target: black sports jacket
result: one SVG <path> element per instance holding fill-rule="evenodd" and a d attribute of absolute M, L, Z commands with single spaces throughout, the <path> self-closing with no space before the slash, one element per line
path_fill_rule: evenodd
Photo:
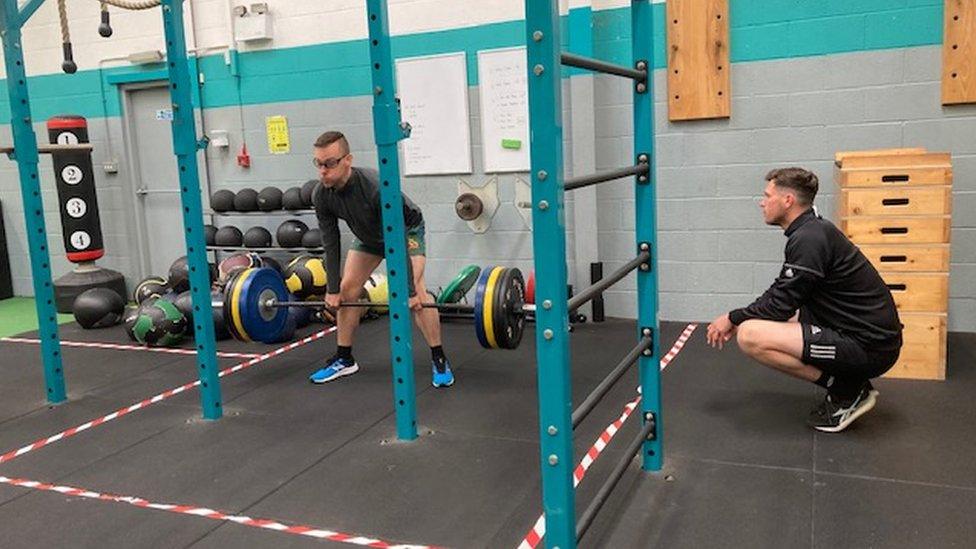
<path fill-rule="evenodd" d="M 748 319 L 787 320 L 799 309 L 802 321 L 826 326 L 850 336 L 869 348 L 879 350 L 895 349 L 901 345 L 902 326 L 890 291 L 874 267 L 859 250 L 834 224 L 820 217 L 812 208 L 799 216 L 784 232 L 788 239 L 785 250 L 785 260 L 779 276 L 765 293 L 747 307 L 730 311 L 729 318 L 736 326 Z"/>

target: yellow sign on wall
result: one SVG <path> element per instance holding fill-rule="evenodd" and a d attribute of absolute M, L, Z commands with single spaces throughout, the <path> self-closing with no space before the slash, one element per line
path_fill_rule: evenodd
<path fill-rule="evenodd" d="M 267 140 L 270 154 L 286 154 L 290 152 L 290 144 L 288 127 L 286 116 L 271 116 L 266 118 Z"/>

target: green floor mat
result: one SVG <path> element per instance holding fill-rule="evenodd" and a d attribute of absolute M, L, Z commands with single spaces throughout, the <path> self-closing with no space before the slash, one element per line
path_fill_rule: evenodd
<path fill-rule="evenodd" d="M 38 329 L 37 313 L 35 306 L 35 300 L 31 298 L 15 297 L 0 301 L 0 337 L 7 337 Z M 73 315 L 69 314 L 57 314 L 58 324 L 63 324 L 74 320 Z"/>

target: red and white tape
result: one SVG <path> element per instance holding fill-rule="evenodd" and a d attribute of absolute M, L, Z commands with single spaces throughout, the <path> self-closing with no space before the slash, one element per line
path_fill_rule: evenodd
<path fill-rule="evenodd" d="M 0 483 L 37 490 L 55 492 L 69 496 L 126 504 L 138 507 L 200 517 L 220 521 L 231 522 L 246 526 L 271 530 L 284 533 L 361 546 L 388 549 L 434 549 L 434 546 L 425 545 L 399 544 L 374 538 L 339 532 L 303 525 L 290 525 L 277 521 L 230 514 L 207 508 L 184 505 L 154 503 L 138 497 L 101 493 L 74 487 L 49 484 L 23 479 L 0 476 Z"/>
<path fill-rule="evenodd" d="M 600 435 L 584 456 L 574 471 L 573 479 L 575 488 L 581 481 L 588 470 L 637 407 L 642 397 L 638 397 L 626 405 L 620 417 L 608 426 Z M 542 513 L 518 546 L 518 549 L 535 549 L 545 536 L 545 515 Z M 696 328 L 698 324 L 689 324 L 675 342 L 671 349 L 660 361 L 660 370 L 664 370 L 684 346 Z"/>
<path fill-rule="evenodd" d="M 202 382 L 196 381 L 174 388 L 101 417 L 35 442 L 0 456 L 0 464 L 10 461 L 18 457 L 63 439 L 103 424 L 167 399 L 198 386 Z M 336 327 L 331 327 L 257 357 L 218 372 L 218 377 L 223 377 L 239 371 L 319 339 L 335 331 Z"/>
<path fill-rule="evenodd" d="M 120 344 L 97 342 L 89 342 L 69 341 L 61 340 L 60 345 L 68 347 L 92 348 L 121 350 L 132 350 L 172 354 L 191 355 L 196 355 L 197 351 L 193 349 L 174 348 L 164 347 L 150 347 L 138 345 Z M 217 351 L 216 356 L 223 358 L 251 358 L 261 356 L 256 353 L 245 353 Z M 41 343 L 39 339 L 9 337 L 3 337 L 0 341 L 4 342 L 38 344 Z"/>

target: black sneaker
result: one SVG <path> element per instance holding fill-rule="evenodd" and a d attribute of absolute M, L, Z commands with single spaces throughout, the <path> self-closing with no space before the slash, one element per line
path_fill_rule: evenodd
<path fill-rule="evenodd" d="M 869 380 L 865 382 L 865 386 L 869 393 L 876 398 L 880 395 L 880 391 L 875 388 L 870 381 L 871 380 Z"/>
<path fill-rule="evenodd" d="M 836 433 L 843 430 L 859 417 L 873 408 L 876 402 L 876 393 L 867 382 L 856 397 L 850 402 L 835 401 L 829 393 L 825 398 L 823 402 L 810 412 L 808 423 L 811 427 L 820 431 Z"/>

